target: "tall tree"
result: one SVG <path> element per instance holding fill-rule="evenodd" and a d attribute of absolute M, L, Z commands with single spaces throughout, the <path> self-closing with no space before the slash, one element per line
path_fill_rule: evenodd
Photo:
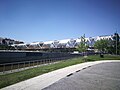
<path fill-rule="evenodd" d="M 107 49 L 108 53 L 113 54 L 114 54 L 113 51 L 114 51 L 113 44 L 114 46 L 113 41 L 113 39 L 109 39 L 108 41 L 108 45 Z"/>
<path fill-rule="evenodd" d="M 108 46 L 108 40 L 106 39 L 101 39 L 97 41 L 96 41 L 94 45 L 94 47 L 100 51 L 101 52 L 107 52 Z"/>
<path fill-rule="evenodd" d="M 77 50 L 80 52 L 86 52 L 86 51 L 88 47 L 87 43 L 86 45 L 85 35 L 85 33 L 82 37 L 81 35 L 81 39 L 80 37 L 81 41 L 80 43 L 77 47 Z"/>

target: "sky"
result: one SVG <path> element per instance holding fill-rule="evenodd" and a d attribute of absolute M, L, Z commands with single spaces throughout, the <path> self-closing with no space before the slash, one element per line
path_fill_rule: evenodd
<path fill-rule="evenodd" d="M 120 35 L 120 0 L 0 0 L 0 37 L 7 38 L 15 39 L 17 40 L 21 40 L 25 42 L 47 41 L 54 40 L 59 40 L 71 38 L 76 38 L 80 37 L 85 34 L 86 37 L 93 37 L 103 35 L 111 35 L 115 33 L 117 31 Z"/>

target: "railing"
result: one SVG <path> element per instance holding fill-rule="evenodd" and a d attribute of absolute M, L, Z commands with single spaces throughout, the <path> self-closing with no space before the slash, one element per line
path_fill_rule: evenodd
<path fill-rule="evenodd" d="M 76 57 L 79 57 L 77 56 L 71 56 L 67 57 L 55 58 L 45 59 L 30 61 L 18 62 L 10 63 L 0 64 L 0 75 L 5 74 L 16 72 L 17 72 L 28 69 L 36 67 L 43 65 L 45 65 L 58 62 L 58 61 L 65 60 Z"/>
<path fill-rule="evenodd" d="M 70 54 L 72 55 L 63 56 L 65 57 L 62 56 L 58 58 L 51 58 L 35 60 L 34 59 L 32 60 L 22 62 L 18 62 L 8 63 L 0 64 L 0 75 L 6 74 L 10 73 L 17 72 L 31 68 L 37 67 L 40 66 L 49 64 L 53 63 L 57 63 L 58 61 L 65 60 L 72 58 L 79 57 L 83 55 L 81 54 Z M 91 55 L 98 54 L 100 53 L 87 53 L 87 55 Z"/>

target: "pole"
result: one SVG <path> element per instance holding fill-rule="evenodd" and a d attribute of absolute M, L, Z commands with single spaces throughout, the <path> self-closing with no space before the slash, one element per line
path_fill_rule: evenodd
<path fill-rule="evenodd" d="M 116 56 L 117 54 L 117 30 L 116 32 Z"/>

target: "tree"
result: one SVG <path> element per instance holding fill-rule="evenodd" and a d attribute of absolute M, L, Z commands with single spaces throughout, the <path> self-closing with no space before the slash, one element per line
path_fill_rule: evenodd
<path fill-rule="evenodd" d="M 96 41 L 94 45 L 95 49 L 97 49 L 101 52 L 107 52 L 108 50 L 108 42 L 110 42 L 106 39 L 101 39 L 97 41 Z"/>
<path fill-rule="evenodd" d="M 102 39 L 95 42 L 94 47 L 100 51 L 101 52 L 107 52 L 111 54 L 117 54 L 115 55 L 120 54 L 120 40 L 119 42 L 120 37 L 119 37 L 118 33 L 115 33 L 112 38 L 113 39 L 106 40 L 108 39 Z"/>
<path fill-rule="evenodd" d="M 0 45 L 0 50 L 14 50 L 15 48 L 11 46 L 5 45 Z"/>
<path fill-rule="evenodd" d="M 81 35 L 81 39 L 80 37 L 81 41 L 80 43 L 77 47 L 77 50 L 80 52 L 86 52 L 86 51 L 88 47 L 87 43 L 86 45 L 85 37 L 85 33 L 82 37 Z"/>
<path fill-rule="evenodd" d="M 113 44 L 114 46 L 113 41 L 112 39 L 109 39 L 108 44 L 107 51 L 109 52 L 107 53 L 114 54 L 113 51 L 114 51 Z"/>

